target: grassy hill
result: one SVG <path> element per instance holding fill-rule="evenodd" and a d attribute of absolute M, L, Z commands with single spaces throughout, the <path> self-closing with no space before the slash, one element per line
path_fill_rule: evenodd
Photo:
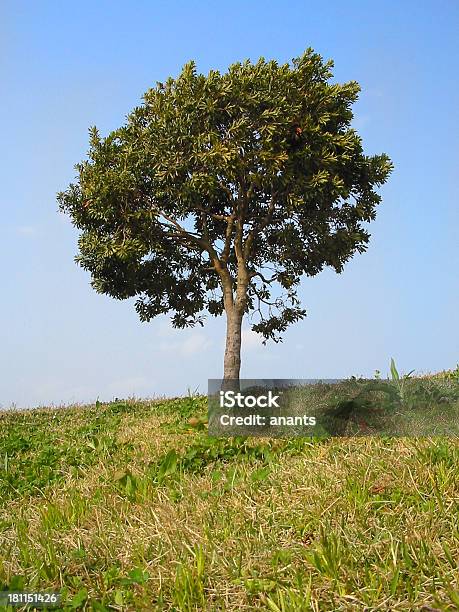
<path fill-rule="evenodd" d="M 364 438 L 271 440 L 267 439 L 208 439 L 204 424 L 195 419 L 193 428 L 188 423 L 190 417 L 205 416 L 206 399 L 200 396 L 138 403 L 133 400 L 76 407 L 0 413 L 0 584 L 12 590 L 61 590 L 65 609 L 118 610 L 365 610 L 452 610 L 459 609 L 458 559 L 459 551 L 459 444 L 451 438 Z"/>

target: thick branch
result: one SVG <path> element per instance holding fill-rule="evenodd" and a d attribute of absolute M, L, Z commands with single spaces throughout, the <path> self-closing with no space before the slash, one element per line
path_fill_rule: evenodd
<path fill-rule="evenodd" d="M 231 248 L 231 241 L 233 230 L 234 223 L 236 214 L 233 212 L 227 223 L 224 248 L 223 248 L 221 256 L 221 260 L 225 265 L 227 262 L 230 254 Z"/>

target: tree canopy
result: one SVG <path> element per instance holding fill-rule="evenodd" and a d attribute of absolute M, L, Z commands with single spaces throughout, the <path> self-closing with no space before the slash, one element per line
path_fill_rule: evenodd
<path fill-rule="evenodd" d="M 206 312 L 215 315 L 233 312 L 250 313 L 252 329 L 276 341 L 288 325 L 306 315 L 296 295 L 302 275 L 315 276 L 327 265 L 339 272 L 353 255 L 365 251 L 369 240 L 367 223 L 374 219 L 380 198 L 375 189 L 386 181 L 393 165 L 385 154 L 365 156 L 359 134 L 351 127 L 352 109 L 361 88 L 355 81 L 342 84 L 332 82 L 332 64 L 310 49 L 287 65 L 263 59 L 234 64 L 224 73 L 212 69 L 207 75 L 197 73 L 194 62 L 187 63 L 179 76 L 157 84 L 144 94 L 142 103 L 127 116 L 126 124 L 102 138 L 95 127 L 91 129 L 88 158 L 77 165 L 78 180 L 58 195 L 61 210 L 69 214 L 75 226 L 80 229 L 78 263 L 91 274 L 95 290 L 121 300 L 136 296 L 136 308 L 142 321 L 171 312 L 173 326 L 184 327 L 202 323 Z"/>

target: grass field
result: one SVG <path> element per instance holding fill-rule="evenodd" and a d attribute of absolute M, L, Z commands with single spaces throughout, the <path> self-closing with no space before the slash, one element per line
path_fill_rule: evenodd
<path fill-rule="evenodd" d="M 145 402 L 130 400 L 97 405 L 0 413 L 0 582 L 5 590 L 60 590 L 66 610 L 273 610 L 459 610 L 459 444 L 452 438 L 419 438 L 237 439 L 208 438 L 204 423 L 190 428 L 189 417 L 205 416 L 206 398 L 191 397 Z"/>

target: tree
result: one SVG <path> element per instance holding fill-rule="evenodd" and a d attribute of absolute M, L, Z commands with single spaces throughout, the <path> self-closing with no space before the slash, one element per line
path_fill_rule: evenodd
<path fill-rule="evenodd" d="M 361 90 L 356 82 L 331 83 L 333 64 L 309 49 L 300 57 L 284 65 L 261 58 L 255 65 L 248 61 L 232 65 L 224 75 L 212 69 L 207 75 L 197 74 L 194 62 L 187 63 L 178 79 L 171 78 L 146 92 L 142 104 L 130 113 L 125 124 L 102 139 L 95 127 L 91 128 L 88 158 L 76 166 L 79 180 L 57 195 L 60 207 L 80 230 L 78 263 L 92 274 L 92 285 L 97 291 L 121 300 L 136 296 L 136 309 L 143 322 L 170 311 L 175 328 L 203 324 L 205 313 L 227 316 L 224 381 L 239 380 L 242 319 L 249 314 L 253 330 L 278 342 L 288 325 L 306 316 L 296 293 L 302 275 L 315 276 L 327 265 L 339 272 L 354 254 L 365 250 L 370 236 L 364 224 L 374 219 L 380 197 L 374 190 L 386 181 L 393 165 L 386 155 L 365 156 L 359 135 L 351 128 L 352 106 Z"/>

